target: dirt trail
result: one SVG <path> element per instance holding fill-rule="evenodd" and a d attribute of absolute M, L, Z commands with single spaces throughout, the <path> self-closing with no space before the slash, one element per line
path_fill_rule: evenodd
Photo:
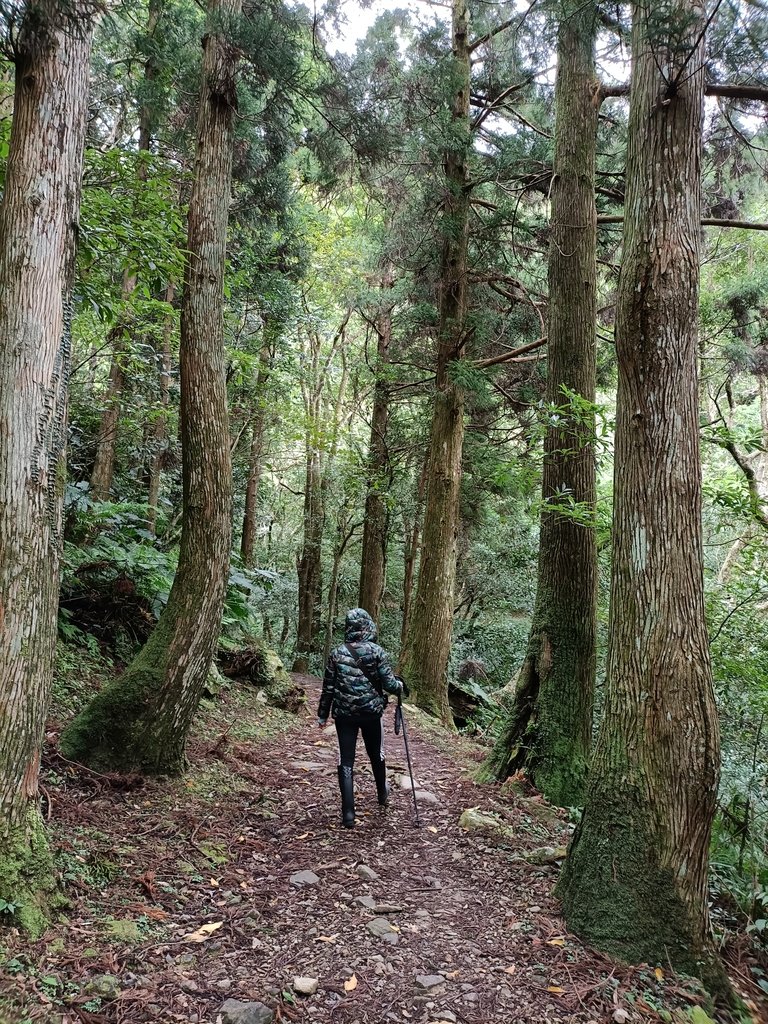
<path fill-rule="evenodd" d="M 265 1024 L 266 1020 L 342 1024 L 397 1022 L 472 1024 L 612 1021 L 615 1010 L 628 1010 L 626 1021 L 662 1020 L 656 1010 L 695 1003 L 697 998 L 659 970 L 620 967 L 565 934 L 553 895 L 561 849 L 571 833 L 563 815 L 512 787 L 477 786 L 471 779 L 482 752 L 476 745 L 441 731 L 415 712 L 407 713 L 416 784 L 428 794 L 420 803 L 421 828 L 415 828 L 411 793 L 394 784 L 391 809 L 381 813 L 361 742 L 357 759 L 357 826 L 351 831 L 341 828 L 334 733 L 314 724 L 319 679 L 299 677 L 308 692 L 307 707 L 288 723 L 247 693 L 222 694 L 200 718 L 188 775 L 178 780 L 126 780 L 98 776 L 61 761 L 51 735 L 45 777 L 52 835 L 71 907 L 35 946 L 14 935 L 0 953 L 0 1024 L 46 1020 L 66 1024 L 172 1024 Z M 495 814 L 506 827 L 503 834 L 459 827 L 461 812 L 472 807 Z M 393 736 L 391 707 L 385 717 L 387 759 L 395 782 L 406 770 L 402 738 Z M 238 1016 L 221 1015 L 229 999 L 248 1004 Z M 296 977 L 314 990 L 306 996 L 296 991 Z"/>
<path fill-rule="evenodd" d="M 565 825 L 501 805 L 518 836 L 498 846 L 479 832 L 467 832 L 457 824 L 463 809 L 479 805 L 488 808 L 499 791 L 474 785 L 470 777 L 477 765 L 467 743 L 443 750 L 411 720 L 409 738 L 417 786 L 436 799 L 418 803 L 421 827 L 416 829 L 411 793 L 395 784 L 390 809 L 382 813 L 376 805 L 374 782 L 368 771 L 356 771 L 358 823 L 352 832 L 340 827 L 335 734 L 312 728 L 315 701 L 311 697 L 305 723 L 293 736 L 285 768 L 275 770 L 275 761 L 262 765 L 279 805 L 270 870 L 277 907 L 272 919 L 281 941 L 267 947 L 259 971 L 288 982 L 293 974 L 318 977 L 319 993 L 300 1005 L 305 1019 L 344 1021 L 452 1020 L 472 1022 L 590 1020 L 595 1016 L 576 996 L 579 950 L 564 940 L 551 893 L 555 869 L 511 860 L 525 850 L 566 840 Z M 386 753 L 395 780 L 406 773 L 402 737 L 393 736 L 391 711 L 385 715 Z M 290 875 L 306 868 L 320 877 L 318 885 L 296 888 Z M 375 938 L 368 926 L 385 918 L 396 930 Z M 339 999 L 348 972 L 355 972 L 356 988 Z M 275 759 L 287 757 L 283 743 L 273 754 Z M 361 748 L 356 761 L 361 769 L 367 761 Z M 379 877 L 364 878 L 366 867 Z M 380 906 L 400 908 L 383 914 Z"/>

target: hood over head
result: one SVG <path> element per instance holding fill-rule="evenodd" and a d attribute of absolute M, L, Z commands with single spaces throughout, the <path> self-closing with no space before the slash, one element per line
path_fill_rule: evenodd
<path fill-rule="evenodd" d="M 347 612 L 345 623 L 345 642 L 377 641 L 377 627 L 368 612 L 361 608 L 354 608 Z"/>

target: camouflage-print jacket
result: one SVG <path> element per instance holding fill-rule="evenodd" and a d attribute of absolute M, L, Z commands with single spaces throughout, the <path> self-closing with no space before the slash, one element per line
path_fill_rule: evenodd
<path fill-rule="evenodd" d="M 318 709 L 318 718 L 323 722 L 331 714 L 336 718 L 374 714 L 381 715 L 387 704 L 387 694 L 398 694 L 402 692 L 402 684 L 393 674 L 387 653 L 376 643 L 376 626 L 363 609 L 354 609 L 347 615 L 345 642 L 331 652 L 325 671 L 322 692 Z"/>

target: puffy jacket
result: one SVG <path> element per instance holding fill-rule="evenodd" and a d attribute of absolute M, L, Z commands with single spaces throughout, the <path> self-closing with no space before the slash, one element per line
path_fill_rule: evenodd
<path fill-rule="evenodd" d="M 376 643 L 377 635 L 376 625 L 365 610 L 356 607 L 347 613 L 345 625 L 345 642 L 331 652 L 324 674 L 323 687 L 318 709 L 318 719 L 325 721 L 331 713 L 336 718 L 370 714 L 382 715 L 387 703 L 387 694 L 398 694 L 402 692 L 402 684 L 393 674 L 387 653 Z"/>

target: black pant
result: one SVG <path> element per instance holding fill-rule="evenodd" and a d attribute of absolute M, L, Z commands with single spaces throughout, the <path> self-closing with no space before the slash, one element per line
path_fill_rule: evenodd
<path fill-rule="evenodd" d="M 335 723 L 339 745 L 339 763 L 343 766 L 352 768 L 354 764 L 358 730 L 362 733 L 363 739 L 368 756 L 374 768 L 384 762 L 383 731 L 382 719 L 380 715 L 371 714 L 351 717 L 336 718 Z"/>

